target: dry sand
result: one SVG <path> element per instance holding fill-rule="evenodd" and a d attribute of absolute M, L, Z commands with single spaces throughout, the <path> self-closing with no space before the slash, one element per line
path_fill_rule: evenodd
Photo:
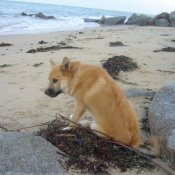
<path fill-rule="evenodd" d="M 141 68 L 131 72 L 120 72 L 119 78 L 129 82 L 135 83 L 138 85 L 125 84 L 119 81 L 118 82 L 123 89 L 133 88 L 133 87 L 146 89 L 148 88 L 156 91 L 171 82 L 175 81 L 175 53 L 171 52 L 152 52 L 155 50 L 163 48 L 165 46 L 175 47 L 175 42 L 171 42 L 175 39 L 175 28 L 148 27 L 126 26 L 117 26 L 113 27 L 102 27 L 91 29 L 85 29 L 80 31 L 84 33 L 79 35 L 79 31 L 66 31 L 43 34 L 17 35 L 0 36 L 0 42 L 10 43 L 14 46 L 4 47 L 0 47 L 0 65 L 7 64 L 11 64 L 11 67 L 0 67 L 0 123 L 7 127 L 9 129 L 14 129 L 41 124 L 54 119 L 56 113 L 68 116 L 73 113 L 75 104 L 73 99 L 69 99 L 67 95 L 62 94 L 55 98 L 49 98 L 43 93 L 48 84 L 48 74 L 51 68 L 49 61 L 51 59 L 59 63 L 61 62 L 64 56 L 68 56 L 71 60 L 79 60 L 84 63 L 100 65 L 101 64 L 100 60 L 106 60 L 111 57 L 119 55 L 124 55 L 133 59 L 138 65 Z M 31 54 L 26 52 L 31 49 L 35 49 L 41 45 L 37 43 L 42 40 L 49 43 L 43 45 L 43 47 L 56 45 L 58 42 L 64 41 L 69 45 L 79 47 L 83 47 L 83 49 L 72 49 L 44 52 Z M 139 119 L 145 116 L 145 106 L 149 106 L 149 101 L 142 97 L 138 98 L 131 98 L 130 100 L 139 118 Z M 115 42 L 119 41 L 128 46 L 113 47 L 109 47 L 109 42 Z M 154 172 L 143 172 L 140 174 L 163 174 L 165 173 L 156 169 Z M 31 133 L 32 133 L 40 128 L 30 128 L 26 130 Z M 89 119 L 92 115 L 87 112 L 84 116 Z M 123 173 L 126 174 L 136 174 L 136 171 Z M 37 67 L 32 66 L 37 63 L 44 63 Z"/>

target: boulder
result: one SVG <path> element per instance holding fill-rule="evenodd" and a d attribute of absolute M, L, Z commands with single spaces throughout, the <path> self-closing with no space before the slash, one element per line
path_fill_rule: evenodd
<path fill-rule="evenodd" d="M 134 13 L 128 20 L 126 23 L 126 24 L 130 25 L 134 25 L 145 26 L 146 24 L 146 22 L 147 16 L 143 15 L 136 16 L 138 15 Z"/>
<path fill-rule="evenodd" d="M 22 12 L 21 15 L 23 16 L 27 16 L 29 15 L 24 12 Z"/>
<path fill-rule="evenodd" d="M 126 16 L 121 16 L 117 17 L 113 17 L 105 18 L 104 23 L 106 25 L 115 25 L 124 24 L 124 22 L 126 18 Z"/>
<path fill-rule="evenodd" d="M 172 21 L 170 26 L 173 27 L 175 27 L 175 21 Z"/>
<path fill-rule="evenodd" d="M 165 12 L 164 12 L 160 14 L 159 14 L 154 17 L 154 21 L 158 19 L 165 19 L 169 22 L 170 22 L 169 19 L 169 13 Z"/>
<path fill-rule="evenodd" d="M 162 27 L 166 27 L 170 26 L 170 23 L 165 19 L 158 19 L 156 20 L 155 21 L 155 25 L 158 26 Z"/>
<path fill-rule="evenodd" d="M 100 24 L 104 24 L 105 19 L 107 18 L 103 15 L 101 19 L 100 19 L 98 23 Z"/>
<path fill-rule="evenodd" d="M 41 12 L 37 14 L 35 14 L 35 18 L 36 17 L 44 19 L 55 19 L 55 17 L 53 16 L 46 16 L 42 13 Z"/>
<path fill-rule="evenodd" d="M 169 18 L 170 22 L 175 21 L 175 11 L 174 11 L 169 14 Z"/>
<path fill-rule="evenodd" d="M 41 137 L 37 136 L 33 136 L 29 134 L 25 133 L 15 132 L 0 132 L 0 148 L 1 152 L 0 161 L 0 174 L 5 174 L 3 175 L 12 174 L 32 174 L 30 175 L 39 174 L 45 175 L 48 174 L 64 174 L 65 172 L 64 170 L 58 162 L 57 152 L 57 148 L 52 145 L 44 139 Z"/>
<path fill-rule="evenodd" d="M 169 18 L 171 25 L 169 26 L 174 27 L 175 27 L 175 11 L 174 11 L 170 13 Z"/>
<path fill-rule="evenodd" d="M 84 22 L 99 22 L 100 19 L 94 19 L 84 18 Z"/>
<path fill-rule="evenodd" d="M 150 105 L 148 114 L 149 118 L 150 127 L 152 135 L 155 135 L 158 139 L 160 143 L 161 149 L 161 157 L 163 161 L 167 162 L 172 169 L 175 170 L 175 82 L 172 83 L 160 89 L 158 93 L 154 96 L 153 100 Z"/>

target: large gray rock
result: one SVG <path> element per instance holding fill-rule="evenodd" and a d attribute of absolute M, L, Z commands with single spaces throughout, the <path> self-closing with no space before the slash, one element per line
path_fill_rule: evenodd
<path fill-rule="evenodd" d="M 115 25 L 124 24 L 124 22 L 126 18 L 126 16 L 122 16 L 118 17 L 115 17 L 105 18 L 104 23 L 106 25 Z"/>
<path fill-rule="evenodd" d="M 157 137 L 160 143 L 161 147 L 161 156 L 163 160 L 167 162 L 172 169 L 175 170 L 175 82 L 172 83 L 160 89 L 160 91 L 154 96 L 153 100 L 150 105 L 149 110 L 149 121 L 150 125 L 151 133 Z"/>
<path fill-rule="evenodd" d="M 155 25 L 161 27 L 166 27 L 170 26 L 170 23 L 165 19 L 159 19 L 155 20 Z"/>
<path fill-rule="evenodd" d="M 175 27 L 175 11 L 171 12 L 169 16 L 169 21 L 170 19 L 171 25 L 169 26 L 174 27 Z"/>
<path fill-rule="evenodd" d="M 169 18 L 170 22 L 175 21 L 175 11 L 174 11 L 169 14 Z"/>
<path fill-rule="evenodd" d="M 144 26 L 146 25 L 147 16 L 143 15 L 138 15 L 134 13 L 128 20 L 125 24 L 131 25 L 135 25 Z"/>
<path fill-rule="evenodd" d="M 63 174 L 64 172 L 63 168 L 60 165 L 57 160 L 56 154 L 57 148 L 52 145 L 48 142 L 42 138 L 38 136 L 34 136 L 30 135 L 31 134 L 16 132 L 18 133 L 12 132 L 0 132 L 0 174 L 7 175 L 16 174 L 20 175 L 27 174 L 33 175 L 38 174 L 46 175 L 51 174 Z"/>
<path fill-rule="evenodd" d="M 165 12 L 164 12 L 160 14 L 159 14 L 154 17 L 154 21 L 158 19 L 164 19 L 168 21 L 169 22 L 170 22 L 169 19 L 169 13 Z"/>

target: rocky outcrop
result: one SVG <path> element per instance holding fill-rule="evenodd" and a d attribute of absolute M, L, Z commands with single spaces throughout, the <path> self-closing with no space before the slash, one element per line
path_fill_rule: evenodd
<path fill-rule="evenodd" d="M 161 147 L 161 156 L 163 160 L 167 162 L 172 169 L 175 170 L 175 82 L 174 82 L 160 89 L 160 91 L 154 96 L 153 100 L 150 105 L 149 110 L 149 120 L 151 131 L 151 133 L 157 137 L 160 143 Z"/>
<path fill-rule="evenodd" d="M 120 17 L 115 17 L 105 18 L 104 20 L 104 24 L 107 25 L 115 25 L 124 24 L 124 22 L 126 18 L 126 16 L 118 16 Z"/>
<path fill-rule="evenodd" d="M 44 139 L 38 136 L 33 136 L 26 133 L 14 132 L 0 132 L 0 149 L 1 153 L 0 160 L 0 174 L 10 174 L 21 174 L 19 175 L 26 174 L 40 174 L 44 175 L 49 174 L 65 174 L 64 170 L 58 162 L 57 153 L 57 148 L 52 145 Z"/>
<path fill-rule="evenodd" d="M 166 27 L 170 26 L 170 23 L 165 19 L 159 19 L 155 20 L 155 25 L 161 27 Z"/>
<path fill-rule="evenodd" d="M 22 12 L 21 15 L 24 16 L 34 16 L 38 18 L 45 19 L 55 19 L 55 17 L 53 16 L 47 16 L 40 12 L 41 13 L 33 14 L 27 14 L 24 12 Z"/>
<path fill-rule="evenodd" d="M 128 20 L 126 23 L 126 24 L 130 25 L 134 25 L 145 26 L 146 24 L 147 16 L 143 15 L 138 15 L 134 13 Z"/>
<path fill-rule="evenodd" d="M 125 16 L 113 17 L 107 18 L 104 16 L 103 15 L 101 19 L 91 19 L 85 18 L 84 21 L 87 22 L 96 22 L 100 24 L 111 25 L 125 24 L 130 25 L 147 26 L 154 26 L 169 27 L 167 26 L 175 27 L 175 11 L 174 11 L 170 13 L 171 14 L 164 12 L 159 14 L 154 17 L 146 17 L 148 16 L 141 14 L 143 15 L 137 15 L 136 13 L 132 14 L 132 16 L 128 18 L 128 19 L 125 23 L 126 18 Z M 24 13 L 23 15 L 25 16 L 28 15 Z"/>
<path fill-rule="evenodd" d="M 170 13 L 169 18 L 169 19 L 171 23 L 171 27 L 175 27 L 175 11 L 174 11 Z"/>

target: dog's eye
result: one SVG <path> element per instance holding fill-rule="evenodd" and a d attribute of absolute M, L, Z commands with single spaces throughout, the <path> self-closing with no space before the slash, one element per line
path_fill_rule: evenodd
<path fill-rule="evenodd" d="M 58 81 L 58 79 L 53 78 L 53 83 L 59 82 Z"/>

